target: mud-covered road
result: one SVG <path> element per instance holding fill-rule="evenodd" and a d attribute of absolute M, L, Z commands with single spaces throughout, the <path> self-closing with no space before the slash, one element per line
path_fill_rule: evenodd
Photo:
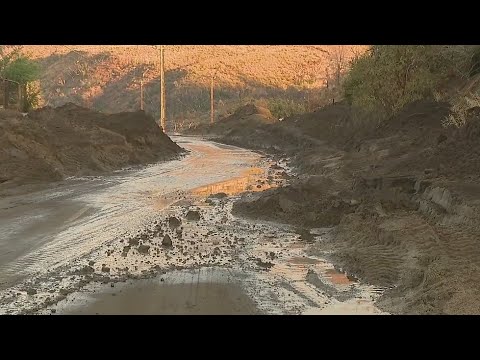
<path fill-rule="evenodd" d="M 352 280 L 325 260 L 307 255 L 311 243 L 301 239 L 296 230 L 279 224 L 248 221 L 231 216 L 231 207 L 236 198 L 246 191 L 261 191 L 284 184 L 288 169 L 283 161 L 275 162 L 251 151 L 192 138 L 178 138 L 172 139 L 191 152 L 182 159 L 153 165 L 140 169 L 122 170 L 111 176 L 69 179 L 35 191 L 0 198 L 0 313 L 116 314 L 256 314 L 379 313 L 373 303 L 382 290 Z M 313 242 L 320 242 L 329 233 L 319 228 Z"/>

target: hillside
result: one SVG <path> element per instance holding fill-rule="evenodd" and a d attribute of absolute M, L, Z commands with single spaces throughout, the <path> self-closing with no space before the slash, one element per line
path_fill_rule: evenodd
<path fill-rule="evenodd" d="M 165 57 L 167 96 L 167 117 L 180 126 L 208 120 L 210 107 L 210 85 L 212 74 L 215 74 L 215 89 L 216 115 L 225 116 L 232 109 L 252 99 L 290 99 L 296 102 L 306 103 L 311 95 L 325 87 L 328 78 L 335 78 L 335 74 L 346 69 L 351 58 L 363 52 L 367 46 L 171 46 L 166 47 Z M 43 105 L 56 106 L 71 102 L 109 113 L 138 110 L 140 106 L 140 83 L 143 75 L 145 110 L 157 119 L 159 103 L 159 61 L 158 50 L 152 46 L 47 46 L 33 45 L 22 48 L 39 63 L 42 70 L 41 84 Z"/>

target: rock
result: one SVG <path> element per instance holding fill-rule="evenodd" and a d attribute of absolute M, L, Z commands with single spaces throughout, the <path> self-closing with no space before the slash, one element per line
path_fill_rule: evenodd
<path fill-rule="evenodd" d="M 32 288 L 30 288 L 26 289 L 27 296 L 28 295 L 33 295 L 37 294 L 37 291 L 36 290 Z"/>
<path fill-rule="evenodd" d="M 92 266 L 96 263 L 95 262 L 91 260 L 92 261 L 89 261 L 88 265 L 91 266 Z"/>
<path fill-rule="evenodd" d="M 142 254 L 148 254 L 149 252 L 150 246 L 148 245 L 140 245 L 137 249 L 138 252 Z"/>
<path fill-rule="evenodd" d="M 129 251 L 131 247 L 132 246 L 126 246 L 123 248 L 122 255 L 124 257 L 126 257 L 127 256 Z"/>
<path fill-rule="evenodd" d="M 115 286 L 114 283 L 111 283 L 110 287 L 111 286 L 113 288 Z"/>
<path fill-rule="evenodd" d="M 132 246 L 137 246 L 139 243 L 139 239 L 137 238 L 132 238 L 128 240 L 129 245 Z"/>
<path fill-rule="evenodd" d="M 209 198 L 218 199 L 222 199 L 228 196 L 226 193 L 222 192 L 219 193 L 213 194 L 212 193 L 209 197 Z"/>
<path fill-rule="evenodd" d="M 55 314 L 56 313 L 56 309 L 52 309 L 50 310 L 52 314 Z"/>
<path fill-rule="evenodd" d="M 221 254 L 221 250 L 217 247 L 215 247 L 213 253 L 215 255 L 219 255 Z"/>
<path fill-rule="evenodd" d="M 298 229 L 297 232 L 300 236 L 300 239 L 309 242 L 313 242 L 314 240 L 314 235 L 311 234 L 309 230 L 305 229 Z"/>
<path fill-rule="evenodd" d="M 69 294 L 71 292 L 67 289 L 62 288 L 62 289 L 59 290 L 59 294 L 63 296 L 65 296 Z"/>
<path fill-rule="evenodd" d="M 170 217 L 168 220 L 168 224 L 171 229 L 174 229 L 178 228 L 181 224 L 181 222 L 178 218 L 174 217 Z"/>
<path fill-rule="evenodd" d="M 263 267 L 261 268 L 269 269 L 274 266 L 274 264 L 270 262 L 265 262 L 259 258 L 257 258 L 256 261 L 258 266 Z"/>
<path fill-rule="evenodd" d="M 94 273 L 94 268 L 91 266 L 85 266 L 76 272 L 79 273 L 77 274 L 84 275 Z"/>
<path fill-rule="evenodd" d="M 198 211 L 190 210 L 189 210 L 186 215 L 186 219 L 190 221 L 196 221 L 200 220 L 200 213 Z"/>
<path fill-rule="evenodd" d="M 167 247 L 171 247 L 172 245 L 172 241 L 169 235 L 167 234 L 166 234 L 163 239 L 162 241 L 162 245 Z"/>
<path fill-rule="evenodd" d="M 104 272 L 108 273 L 110 272 L 110 268 L 105 265 L 102 265 L 101 271 Z"/>

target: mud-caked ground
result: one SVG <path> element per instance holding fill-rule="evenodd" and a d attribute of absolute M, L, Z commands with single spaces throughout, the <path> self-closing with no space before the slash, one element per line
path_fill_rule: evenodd
<path fill-rule="evenodd" d="M 233 206 L 233 214 L 251 218 L 278 221 L 305 228 L 328 227 L 332 229 L 326 241 L 316 243 L 309 251 L 313 254 L 325 256 L 338 266 L 367 283 L 387 289 L 376 304 L 385 311 L 402 314 L 476 314 L 480 312 L 480 217 L 480 188 L 479 184 L 480 158 L 480 146 L 478 140 L 480 118 L 477 111 L 471 111 L 468 125 L 461 129 L 444 128 L 441 123 L 450 112 L 448 104 L 435 102 L 423 101 L 407 105 L 398 115 L 375 127 L 354 132 L 350 108 L 343 104 L 334 105 L 309 114 L 286 119 L 281 124 L 261 125 L 255 131 L 249 130 L 249 135 L 237 135 L 240 130 L 223 132 L 218 136 L 225 141 L 251 147 L 252 137 L 256 139 L 256 148 L 263 146 L 263 151 L 289 156 L 298 175 L 292 178 L 288 186 L 256 194 L 248 194 Z"/>
<path fill-rule="evenodd" d="M 242 193 L 257 194 L 269 189 L 282 188 L 295 176 L 284 160 L 271 158 L 263 160 L 240 176 L 196 188 L 187 192 L 176 192 L 175 201 L 157 212 L 149 223 L 134 231 L 118 235 L 95 250 L 64 265 L 28 278 L 0 293 L 0 306 L 2 313 L 19 314 L 334 314 L 373 314 L 382 312 L 373 304 L 386 288 L 365 285 L 341 268 L 336 267 L 323 257 L 309 253 L 316 243 L 327 241 L 331 228 L 307 229 L 298 226 L 282 225 L 272 222 L 243 219 L 232 214 L 232 207 Z"/>

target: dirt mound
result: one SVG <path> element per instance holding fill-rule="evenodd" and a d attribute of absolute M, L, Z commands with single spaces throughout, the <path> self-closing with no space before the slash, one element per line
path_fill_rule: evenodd
<path fill-rule="evenodd" d="M 356 206 L 356 202 L 352 200 L 350 192 L 339 184 L 334 182 L 330 179 L 322 176 L 313 176 L 283 188 L 266 191 L 262 193 L 251 195 L 251 197 L 235 203 L 233 209 L 233 213 L 246 216 L 257 219 L 280 221 L 280 222 L 309 227 L 330 227 L 338 224 L 342 216 L 355 210 Z"/>
<path fill-rule="evenodd" d="M 291 153 L 296 155 L 293 163 L 302 175 L 288 186 L 245 197 L 234 205 L 234 213 L 258 219 L 275 220 L 305 227 L 335 227 L 331 237 L 315 244 L 313 253 L 329 257 L 343 269 L 370 284 L 388 288 L 377 304 L 385 310 L 393 313 L 432 314 L 473 314 L 479 312 L 480 276 L 480 254 L 478 243 L 480 236 L 480 188 L 478 184 L 480 169 L 480 111 L 475 108 L 470 110 L 467 125 L 459 129 L 444 128 L 441 121 L 451 112 L 448 104 L 429 101 L 420 101 L 408 105 L 396 115 L 379 126 L 349 137 L 351 118 L 348 106 L 341 104 L 330 106 L 313 113 L 290 118 L 278 124 L 268 125 L 268 129 L 281 128 L 285 136 L 276 138 L 264 134 L 267 140 L 292 144 Z M 292 143 L 294 137 L 310 141 L 310 148 Z"/>
<path fill-rule="evenodd" d="M 284 124 L 296 129 L 306 136 L 321 140 L 338 141 L 344 137 L 345 129 L 351 121 L 352 113 L 352 108 L 344 102 L 340 102 L 333 105 L 329 105 L 318 109 L 310 113 L 293 116 L 284 120 Z"/>
<path fill-rule="evenodd" d="M 0 112 L 0 178 L 2 182 L 12 181 L 21 182 L 57 180 L 70 176 L 92 175 L 117 169 L 127 166 L 171 159 L 183 151 L 162 132 L 153 119 L 142 112 L 123 113 L 106 115 L 70 103 L 58 108 L 45 107 L 25 115 Z"/>
<path fill-rule="evenodd" d="M 270 111 L 266 108 L 252 104 L 248 104 L 238 108 L 233 114 L 221 120 L 221 121 L 225 122 L 232 121 L 240 121 L 248 119 L 255 119 L 267 123 L 272 123 L 276 121 Z"/>
<path fill-rule="evenodd" d="M 376 132 L 376 137 L 380 137 L 389 136 L 397 132 L 408 133 L 413 136 L 421 136 L 424 130 L 429 131 L 442 129 L 442 121 L 450 112 L 450 107 L 449 103 L 424 100 L 410 103 L 400 110 L 398 114 L 383 122 Z"/>
<path fill-rule="evenodd" d="M 212 129 L 214 132 L 219 130 L 223 132 L 234 131 L 242 127 L 246 127 L 250 128 L 255 127 L 261 124 L 271 124 L 276 121 L 268 109 L 258 106 L 254 104 L 248 104 L 238 108 L 234 113 L 222 119 L 216 123 L 212 125 Z"/>

